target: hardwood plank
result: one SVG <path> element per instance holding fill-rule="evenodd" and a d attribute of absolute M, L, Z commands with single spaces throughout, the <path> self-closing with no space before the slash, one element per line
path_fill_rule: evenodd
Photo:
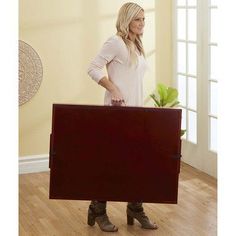
<path fill-rule="evenodd" d="M 152 236 L 156 235 L 171 236 L 212 236 L 217 235 L 217 180 L 210 176 L 182 162 L 181 167 L 179 186 L 178 205 L 164 204 L 144 203 L 144 208 L 146 213 L 152 221 L 154 221 L 159 225 L 159 229 L 154 231 L 142 229 L 136 220 L 133 226 L 126 225 L 126 202 L 108 202 L 107 211 L 111 220 L 120 229 L 115 235 L 138 236 Z M 19 175 L 19 235 L 78 235 L 89 236 L 112 235 L 99 230 L 97 225 L 91 227 L 87 225 L 87 213 L 89 201 L 48 200 L 49 178 L 49 172 L 43 172 L 39 173 Z"/>

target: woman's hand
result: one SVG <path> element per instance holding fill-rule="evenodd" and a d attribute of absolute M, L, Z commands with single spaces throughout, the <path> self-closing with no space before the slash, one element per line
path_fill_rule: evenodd
<path fill-rule="evenodd" d="M 107 89 L 111 94 L 111 105 L 116 106 L 120 106 L 124 105 L 124 106 L 126 105 L 123 97 L 118 87 L 109 80 L 108 81 L 107 77 L 103 77 L 99 82 L 99 86 L 100 85 Z"/>
<path fill-rule="evenodd" d="M 123 97 L 121 93 L 118 88 L 114 88 L 114 89 L 110 91 L 111 95 L 111 105 L 116 106 L 120 106 L 125 105 L 125 102 Z"/>

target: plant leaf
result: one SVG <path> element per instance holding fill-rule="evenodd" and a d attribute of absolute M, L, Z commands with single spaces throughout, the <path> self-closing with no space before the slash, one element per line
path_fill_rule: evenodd
<path fill-rule="evenodd" d="M 160 103 L 156 97 L 155 94 L 151 94 L 150 96 L 155 102 L 155 106 L 156 104 L 159 108 L 160 107 Z"/>
<path fill-rule="evenodd" d="M 162 107 L 165 107 L 167 104 L 166 100 L 163 100 L 162 103 Z"/>
<path fill-rule="evenodd" d="M 178 96 L 178 92 L 177 89 L 170 87 L 168 87 L 167 92 L 166 103 L 171 103 L 175 100 L 176 100 Z"/>
<path fill-rule="evenodd" d="M 186 132 L 186 130 L 182 130 L 181 128 L 181 138 Z"/>
<path fill-rule="evenodd" d="M 165 101 L 167 97 L 167 87 L 163 84 L 158 84 L 157 86 L 157 90 L 159 94 L 160 98 L 160 105 L 163 106 L 164 106 L 165 102 L 166 103 Z"/>
<path fill-rule="evenodd" d="M 175 101 L 174 103 L 170 105 L 170 107 L 174 107 L 178 105 L 179 104 L 181 103 L 179 101 Z"/>

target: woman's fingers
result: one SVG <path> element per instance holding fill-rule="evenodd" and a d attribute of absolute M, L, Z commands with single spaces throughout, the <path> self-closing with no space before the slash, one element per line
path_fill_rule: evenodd
<path fill-rule="evenodd" d="M 120 106 L 124 103 L 125 105 L 124 99 L 112 99 L 112 105 Z"/>
<path fill-rule="evenodd" d="M 124 99 L 112 99 L 112 102 L 122 102 L 120 103 L 124 102 Z"/>

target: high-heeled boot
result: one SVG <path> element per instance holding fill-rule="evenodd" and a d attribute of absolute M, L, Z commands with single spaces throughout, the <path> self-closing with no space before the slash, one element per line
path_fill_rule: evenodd
<path fill-rule="evenodd" d="M 133 203 L 129 202 L 127 206 L 127 224 L 129 225 L 133 225 L 134 223 L 134 219 L 138 220 L 141 225 L 142 228 L 149 229 L 156 229 L 159 227 L 155 224 L 157 223 L 152 223 L 147 216 L 146 216 L 142 206 L 142 203 L 138 203 L 138 202 Z"/>
<path fill-rule="evenodd" d="M 96 221 L 102 231 L 109 232 L 114 232 L 118 231 L 118 228 L 110 222 L 110 221 L 106 213 L 106 202 L 96 201 L 91 201 L 91 203 L 88 210 L 88 222 L 87 220 L 88 225 L 93 226 Z"/>

